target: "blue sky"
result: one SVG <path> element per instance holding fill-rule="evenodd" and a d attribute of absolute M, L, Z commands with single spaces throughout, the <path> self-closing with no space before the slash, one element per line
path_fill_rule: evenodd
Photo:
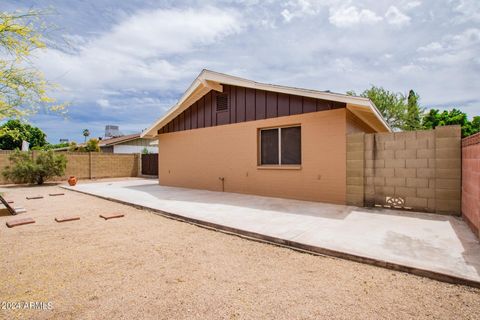
<path fill-rule="evenodd" d="M 45 73 L 47 79 L 61 85 L 62 89 L 51 94 L 60 100 L 70 102 L 68 119 L 42 112 L 29 120 L 47 133 L 49 142 L 56 143 L 60 137 L 83 141 L 82 129 L 89 128 L 93 137 L 103 135 L 105 124 L 118 124 L 124 133 L 137 132 L 147 127 L 174 103 L 202 69 L 206 68 L 264 82 L 339 92 L 350 90 L 361 91 L 373 84 L 404 93 L 412 88 L 421 95 L 421 105 L 428 108 L 458 107 L 472 116 L 480 114 L 480 0 L 318 1 L 301 0 L 279 1 L 242 0 L 220 1 L 130 1 L 107 0 L 83 1 L 3 1 L 0 5 L 2 11 L 33 8 L 54 9 L 56 13 L 48 16 L 48 22 L 58 27 L 48 35 L 53 45 L 50 49 L 36 52 L 33 62 Z"/>

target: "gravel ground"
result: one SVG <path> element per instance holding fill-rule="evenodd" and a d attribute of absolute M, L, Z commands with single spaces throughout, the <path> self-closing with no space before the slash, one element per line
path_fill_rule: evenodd
<path fill-rule="evenodd" d="M 62 189 L 56 186 L 7 188 L 7 198 L 15 200 L 15 205 L 27 208 L 28 212 L 22 216 L 35 218 L 36 224 L 8 229 L 4 223 L 14 217 L 0 217 L 0 251 L 2 258 L 0 266 L 0 301 L 14 302 L 25 301 L 52 302 L 52 310 L 0 310 L 0 318 L 75 319 L 281 319 L 358 319 L 373 318 L 396 319 L 478 319 L 480 308 L 480 290 L 446 283 L 349 261 L 301 253 L 288 249 L 248 240 L 165 218 L 150 212 Z M 122 212 L 127 217 L 108 221 L 98 218 L 99 213 Z M 63 215 L 80 215 L 82 220 L 58 224 L 53 218 Z M 25 200 L 28 195 L 45 195 L 45 199 Z M 63 197 L 47 197 L 52 192 L 65 192 Z"/>

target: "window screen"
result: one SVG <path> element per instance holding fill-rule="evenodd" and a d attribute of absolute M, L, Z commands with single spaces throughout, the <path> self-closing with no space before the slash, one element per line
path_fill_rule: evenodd
<path fill-rule="evenodd" d="M 278 156 L 279 152 L 278 135 L 278 129 L 270 129 L 266 130 L 260 130 L 261 136 L 261 164 L 265 165 L 272 164 L 279 164 L 279 158 Z"/>
<path fill-rule="evenodd" d="M 260 131 L 260 153 L 261 151 L 260 160 L 260 165 L 301 165 L 301 126 L 296 127 L 291 127 L 268 129 Z"/>
<path fill-rule="evenodd" d="M 301 164 L 301 132 L 300 127 L 289 127 L 285 128 L 281 128 L 281 164 Z"/>

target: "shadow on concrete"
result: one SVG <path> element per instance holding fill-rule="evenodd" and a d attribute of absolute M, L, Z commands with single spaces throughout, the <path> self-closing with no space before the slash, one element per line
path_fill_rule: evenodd
<path fill-rule="evenodd" d="M 406 217 L 417 219 L 436 221 L 448 221 L 454 217 L 450 216 L 442 215 L 430 213 L 413 211 L 400 210 L 384 208 L 370 207 L 359 207 L 355 209 L 358 211 L 367 212 L 372 214 L 389 215 L 397 216 Z"/>
<path fill-rule="evenodd" d="M 480 265 L 478 262 L 478 249 L 480 242 L 462 218 L 459 217 L 451 220 L 450 223 L 457 237 L 461 243 L 465 251 L 462 254 L 465 262 L 469 265 L 475 268 L 476 272 L 480 275 Z"/>
<path fill-rule="evenodd" d="M 358 211 L 373 214 L 385 215 L 405 217 L 415 219 L 438 221 L 449 221 L 454 217 L 428 213 L 372 207 L 364 208 L 342 205 L 282 198 L 235 193 L 182 188 L 180 187 L 168 187 L 155 184 L 144 184 L 146 185 L 126 186 L 122 188 L 144 192 L 160 200 L 168 200 L 190 202 L 194 202 L 206 204 L 218 204 L 262 210 L 269 210 L 298 215 L 305 215 L 330 219 L 345 219 L 352 211 Z M 255 200 L 246 204 L 245 195 Z"/>
<path fill-rule="evenodd" d="M 416 219 L 436 221 L 448 221 L 457 238 L 460 242 L 464 249 L 462 255 L 466 264 L 474 267 L 476 271 L 480 276 L 480 266 L 478 263 L 478 248 L 480 241 L 475 236 L 462 218 L 457 216 L 439 215 L 440 214 L 418 212 L 399 210 L 393 210 L 381 208 L 358 208 L 359 210 L 373 214 L 389 215 L 393 215 L 412 218 Z M 411 250 L 402 250 L 404 253 L 409 251 L 412 255 L 417 253 L 422 246 L 420 242 L 414 245 L 415 249 L 411 248 Z M 442 248 L 433 248 L 430 246 L 425 248 L 425 258 L 430 252 L 426 252 L 433 250 L 442 251 Z M 401 245 L 404 245 L 409 242 L 402 238 L 402 241 L 396 241 L 396 246 L 390 246 L 400 248 Z M 395 237 L 391 234 L 388 240 L 392 241 Z"/>
<path fill-rule="evenodd" d="M 249 195 L 247 195 L 255 200 L 245 204 L 244 194 L 190 189 L 171 187 L 165 187 L 157 185 L 145 184 L 147 185 L 128 186 L 124 188 L 144 192 L 158 199 L 201 203 L 206 204 L 219 204 L 261 210 L 269 210 L 298 215 L 305 215 L 330 219 L 344 219 L 353 212 L 357 211 L 373 214 L 395 216 L 414 219 L 449 222 L 452 228 L 465 250 L 463 254 L 464 259 L 467 264 L 475 268 L 478 274 L 480 274 L 480 267 L 475 256 L 479 243 L 471 231 L 460 217 L 441 215 L 436 214 L 374 207 L 370 208 L 366 208 L 338 205 L 325 203 Z M 424 252 L 427 256 L 433 248 L 429 245 L 418 243 L 413 243 L 410 251 L 412 255 L 416 255 L 420 252 Z M 398 239 L 392 235 L 389 239 L 397 243 L 394 247 L 398 247 L 403 254 L 410 250 L 401 250 L 399 246 L 408 243 L 404 238 Z M 442 247 L 434 250 L 443 251 Z M 425 247 L 423 251 L 418 249 L 423 247 Z"/>
<path fill-rule="evenodd" d="M 298 215 L 305 215 L 330 219 L 345 219 L 351 212 L 356 210 L 356 207 L 316 202 L 298 200 L 243 194 L 192 189 L 188 189 L 175 187 L 166 187 L 157 185 L 145 184 L 147 185 L 126 186 L 122 188 L 148 193 L 151 196 L 161 200 L 165 200 L 191 202 L 206 204 L 212 204 L 248 208 L 257 210 L 274 211 Z M 252 201 L 245 203 L 245 196 L 248 196 Z M 301 212 L 297 209 L 301 207 Z"/>

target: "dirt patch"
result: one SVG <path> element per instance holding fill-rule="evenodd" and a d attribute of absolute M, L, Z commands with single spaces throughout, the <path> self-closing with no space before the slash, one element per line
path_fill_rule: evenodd
<path fill-rule="evenodd" d="M 51 302 L 52 310 L 0 310 L 0 318 L 68 319 L 73 318 L 91 319 L 108 318 L 132 319 L 137 318 L 166 319 L 307 319 L 330 318 L 338 319 L 367 318 L 408 319 L 412 318 L 475 319 L 480 311 L 480 290 L 462 286 L 448 284 L 416 276 L 343 260 L 306 254 L 205 229 L 159 216 L 153 213 L 86 195 L 63 190 L 56 186 L 2 189 L 16 204 L 29 210 L 20 217 L 33 217 L 37 222 L 33 224 L 9 229 L 4 224 L 15 217 L 0 216 L 0 247 L 1 259 L 0 301 L 15 302 L 25 301 Z M 80 220 L 62 223 L 54 222 L 55 216 L 81 216 Z M 123 218 L 106 220 L 99 218 L 100 213 L 125 213 Z M 43 195 L 44 199 L 26 200 L 29 195 Z M 65 196 L 49 197 L 48 193 L 64 192 Z"/>

